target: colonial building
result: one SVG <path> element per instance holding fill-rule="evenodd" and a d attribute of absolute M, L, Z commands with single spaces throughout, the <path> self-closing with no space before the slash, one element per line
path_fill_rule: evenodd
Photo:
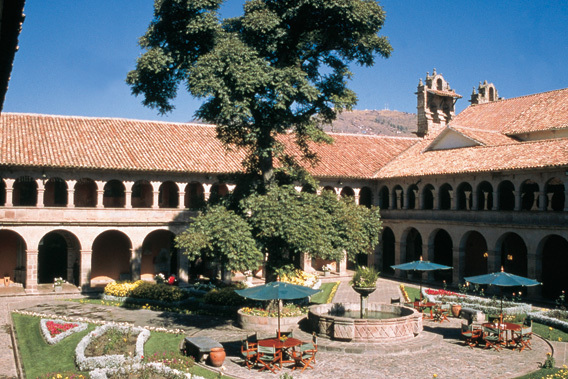
<path fill-rule="evenodd" d="M 431 275 L 430 279 L 457 285 L 464 277 L 499 270 L 502 265 L 507 271 L 539 279 L 545 283 L 533 295 L 555 296 L 557 291 L 568 287 L 568 277 L 563 273 L 568 266 L 568 89 L 504 100 L 499 98 L 493 84 L 481 84 L 471 97 L 471 106 L 456 116 L 453 107 L 460 97 L 436 71 L 418 84 L 418 137 L 411 138 L 333 134 L 334 144 L 313 146 L 321 159 L 317 167 L 308 167 L 323 189 L 333 190 L 338 196 L 352 196 L 360 205 L 380 205 L 384 228 L 380 245 L 368 261 L 387 273 L 391 265 L 420 258 L 454 266 L 454 270 Z M 38 284 L 51 282 L 60 276 L 86 289 L 119 279 L 150 279 L 158 272 L 177 273 L 182 281 L 190 276 L 191 264 L 173 247 L 173 237 L 185 229 L 199 206 L 212 196 L 221 196 L 236 189 L 230 177 L 241 172 L 242 151 L 226 150 L 216 138 L 213 126 L 118 119 L 3 113 L 0 121 L 0 270 L 10 285 L 22 285 L 29 292 L 37 291 Z M 304 269 L 318 269 L 320 263 L 304 259 Z M 282 140 L 289 149 L 295 149 L 285 136 Z M 345 261 L 337 269 L 345 270 Z"/>

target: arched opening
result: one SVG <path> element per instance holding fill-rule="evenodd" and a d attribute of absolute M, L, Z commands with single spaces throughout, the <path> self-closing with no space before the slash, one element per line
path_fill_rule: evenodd
<path fill-rule="evenodd" d="M 82 178 L 76 183 L 74 193 L 74 203 L 76 207 L 96 207 L 97 199 L 97 186 L 95 182 L 91 179 L 87 178 Z"/>
<path fill-rule="evenodd" d="M 171 181 L 166 181 L 160 186 L 159 191 L 159 208 L 177 208 L 179 204 L 179 190 L 177 184 Z"/>
<path fill-rule="evenodd" d="M 69 279 L 67 275 L 68 257 L 68 247 L 67 242 L 63 236 L 56 232 L 50 232 L 41 239 L 38 249 L 38 284 L 53 283 L 55 278 L 60 277 L 67 281 Z"/>
<path fill-rule="evenodd" d="M 318 193 L 317 192 L 317 190 L 313 185 L 309 184 L 304 184 L 302 187 L 301 192 L 309 193 L 314 194 Z"/>
<path fill-rule="evenodd" d="M 186 187 L 185 204 L 185 208 L 189 209 L 194 210 L 202 208 L 205 204 L 204 191 L 202 184 L 198 182 L 190 182 Z"/>
<path fill-rule="evenodd" d="M 121 280 L 128 280 L 132 279 L 130 261 L 131 263 L 131 252 L 132 246 L 130 240 L 124 233 L 114 230 L 110 230 L 102 233 L 96 238 L 93 244 L 92 254 L 91 275 L 91 286 L 95 287 L 100 286 L 104 286 L 110 282 Z"/>
<path fill-rule="evenodd" d="M 67 184 L 63 179 L 59 178 L 52 178 L 47 181 L 45 185 L 44 200 L 44 205 L 47 207 L 66 207 L 68 201 L 67 188 Z"/>
<path fill-rule="evenodd" d="M 448 266 L 453 267 L 453 243 L 451 238 L 449 234 L 444 230 L 438 230 L 435 235 L 433 242 L 433 247 L 434 255 L 433 262 L 444 265 Z M 445 280 L 448 284 L 452 282 L 452 270 L 436 270 L 434 273 L 435 280 L 439 281 L 443 281 Z"/>
<path fill-rule="evenodd" d="M 5 180 L 0 179 L 0 206 L 5 206 L 6 202 L 6 185 L 4 181 Z"/>
<path fill-rule="evenodd" d="M 395 264 L 395 237 L 393 232 L 389 227 L 385 227 L 382 232 L 381 236 L 382 256 L 383 254 L 382 267 L 382 273 L 393 274 L 394 270 L 391 266 Z"/>
<path fill-rule="evenodd" d="M 153 201 L 153 188 L 151 184 L 146 180 L 140 180 L 136 181 L 132 187 L 132 196 L 131 203 L 133 208 L 151 208 Z"/>
<path fill-rule="evenodd" d="M 417 203 L 418 187 L 414 184 L 408 187 L 408 205 L 407 209 L 417 209 L 420 207 Z"/>
<path fill-rule="evenodd" d="M 568 275 L 566 275 L 568 267 L 568 241 L 563 237 L 556 235 L 546 236 L 542 245 L 542 295 L 547 298 L 552 299 L 557 299 L 562 293 L 562 291 L 568 292 Z"/>
<path fill-rule="evenodd" d="M 513 184 L 509 181 L 504 181 L 499 184 L 498 189 L 499 202 L 498 203 L 499 209 L 505 211 L 510 211 L 514 210 L 515 204 L 515 198 L 514 193 L 515 189 Z"/>
<path fill-rule="evenodd" d="M 373 197 L 372 190 L 368 187 L 362 187 L 360 191 L 359 198 L 359 204 L 368 208 L 371 208 L 373 204 Z"/>
<path fill-rule="evenodd" d="M 443 80 L 440 78 L 438 78 L 436 83 L 437 87 L 437 90 L 442 91 L 443 91 Z"/>
<path fill-rule="evenodd" d="M 525 211 L 535 211 L 539 209 L 539 185 L 535 182 L 531 180 L 525 180 L 521 185 L 521 209 Z"/>
<path fill-rule="evenodd" d="M 222 197 L 227 195 L 229 193 L 228 188 L 225 183 L 217 183 L 212 186 L 209 201 L 211 203 L 215 203 L 219 201 Z"/>
<path fill-rule="evenodd" d="M 14 183 L 13 192 L 13 206 L 37 206 L 37 184 L 35 180 L 31 177 L 27 176 L 19 177 Z"/>
<path fill-rule="evenodd" d="M 156 274 L 162 273 L 167 277 L 171 274 L 178 275 L 179 264 L 178 261 L 178 250 L 175 246 L 174 240 L 175 236 L 172 232 L 164 230 L 159 230 L 150 233 L 144 240 L 142 248 L 141 269 L 140 268 L 141 280 L 153 280 Z"/>
<path fill-rule="evenodd" d="M 404 192 L 401 186 L 399 185 L 398 185 L 393 188 L 393 192 L 392 195 L 394 200 L 395 198 L 395 202 L 394 204 L 393 209 L 403 209 L 404 203 Z"/>
<path fill-rule="evenodd" d="M 449 210 L 451 209 L 452 201 L 452 194 L 451 196 L 452 187 L 450 184 L 446 183 L 447 184 L 443 184 L 440 188 L 439 199 L 439 209 L 442 210 Z"/>
<path fill-rule="evenodd" d="M 389 191 L 388 187 L 384 186 L 380 189 L 379 194 L 379 208 L 382 209 L 389 209 L 390 201 Z"/>
<path fill-rule="evenodd" d="M 471 198 L 472 191 L 472 187 L 469 183 L 465 182 L 459 185 L 457 189 L 457 210 L 471 210 L 472 204 L 472 196 Z"/>
<path fill-rule="evenodd" d="M 123 208 L 125 205 L 125 188 L 122 182 L 118 180 L 111 180 L 104 185 L 103 203 L 104 208 Z"/>
<path fill-rule="evenodd" d="M 501 265 L 504 269 L 504 271 L 513 274 L 527 277 L 527 248 L 522 238 L 518 234 L 510 232 L 504 235 L 501 239 L 501 244 L 500 248 L 501 252 Z"/>
<path fill-rule="evenodd" d="M 565 206 L 565 188 L 563 182 L 556 178 L 553 178 L 548 181 L 545 187 L 545 191 L 547 198 L 546 206 L 548 211 L 563 211 Z"/>
<path fill-rule="evenodd" d="M 20 283 L 25 286 L 26 272 L 26 250 L 27 248 L 24 240 L 18 233 L 8 230 L 0 230 L 0 266 L 2 271 L 1 274 L 10 277 L 10 284 L 15 283 Z"/>
<path fill-rule="evenodd" d="M 491 87 L 489 89 L 489 101 L 491 102 L 495 100 L 495 96 L 494 89 L 495 88 Z"/>
<path fill-rule="evenodd" d="M 492 186 L 489 182 L 483 181 L 478 186 L 477 192 L 478 206 L 478 210 L 491 210 L 493 206 L 493 190 Z"/>
<path fill-rule="evenodd" d="M 433 185 L 429 184 L 424 187 L 422 194 L 423 200 L 423 209 L 434 209 L 434 192 L 433 194 L 434 189 Z"/>
<path fill-rule="evenodd" d="M 405 257 L 405 262 L 410 262 L 414 261 L 419 260 L 422 255 L 422 246 L 423 248 L 422 238 L 419 232 L 415 228 L 411 228 L 407 233 L 405 241 L 406 242 Z M 407 275 L 415 279 L 419 278 L 421 274 L 413 272 L 407 272 Z"/>
<path fill-rule="evenodd" d="M 351 187 L 345 186 L 347 187 L 343 187 L 340 193 L 341 198 L 345 198 L 349 197 L 353 200 L 355 195 L 353 190 Z"/>
<path fill-rule="evenodd" d="M 465 254 L 465 262 L 464 276 L 474 276 L 488 273 L 488 250 L 486 241 L 482 234 L 476 231 L 471 231 L 464 236 L 465 240 L 463 245 Z"/>

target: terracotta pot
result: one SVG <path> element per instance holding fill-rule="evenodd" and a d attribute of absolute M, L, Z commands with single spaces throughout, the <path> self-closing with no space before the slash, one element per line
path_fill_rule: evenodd
<path fill-rule="evenodd" d="M 452 304 L 451 309 L 452 313 L 454 317 L 459 317 L 460 312 L 462 307 L 460 304 Z"/>
<path fill-rule="evenodd" d="M 226 354 L 224 348 L 220 347 L 215 347 L 217 348 L 212 348 L 210 352 L 209 357 L 210 362 L 213 367 L 221 367 L 223 364 Z"/>

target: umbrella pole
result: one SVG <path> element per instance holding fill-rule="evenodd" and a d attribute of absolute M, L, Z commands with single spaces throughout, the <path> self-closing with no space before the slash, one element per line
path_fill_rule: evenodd
<path fill-rule="evenodd" d="M 281 335 L 280 330 L 280 316 L 281 318 L 280 311 L 280 299 L 276 300 L 278 301 L 278 334 L 277 338 L 280 339 Z"/>

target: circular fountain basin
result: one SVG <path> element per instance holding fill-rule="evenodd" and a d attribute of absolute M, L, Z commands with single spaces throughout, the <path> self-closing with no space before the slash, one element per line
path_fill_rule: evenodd
<path fill-rule="evenodd" d="M 411 339 L 417 336 L 423 330 L 422 319 L 422 314 L 413 308 L 395 305 L 378 303 L 368 303 L 367 308 L 367 318 L 347 317 L 345 315 L 358 315 L 360 311 L 360 303 L 333 303 L 310 306 L 308 317 L 313 330 L 320 336 L 324 336 L 336 340 L 356 342 L 375 342 L 379 343 L 390 342 L 397 342 Z"/>

